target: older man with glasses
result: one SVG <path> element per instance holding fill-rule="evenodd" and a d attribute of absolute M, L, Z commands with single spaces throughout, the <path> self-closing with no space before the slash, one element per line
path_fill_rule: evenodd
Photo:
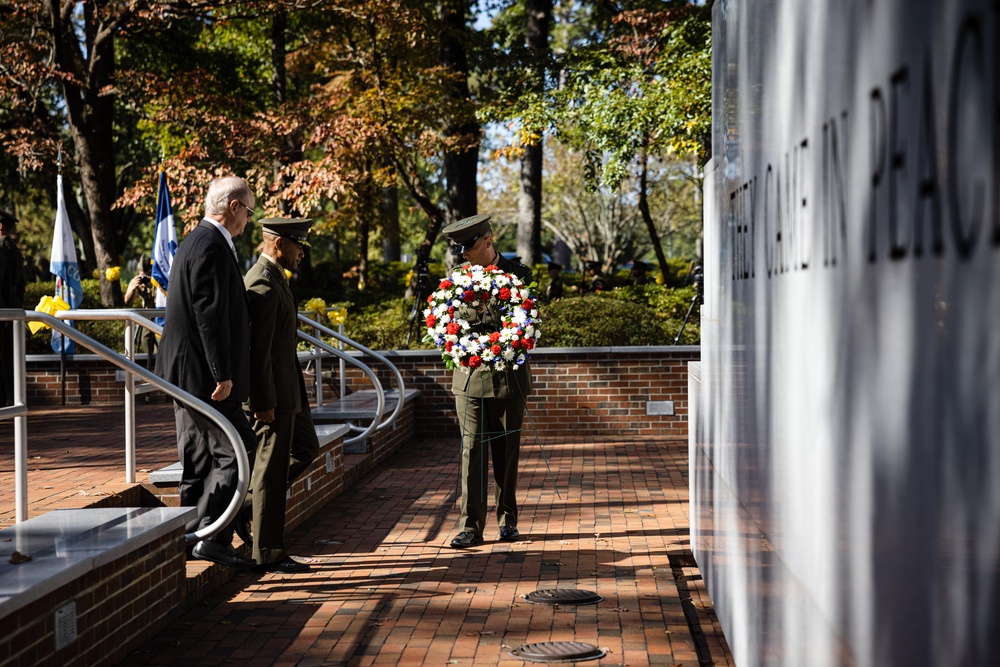
<path fill-rule="evenodd" d="M 233 176 L 212 180 L 205 197 L 205 218 L 182 240 L 172 264 L 164 326 L 156 372 L 167 380 L 212 405 L 235 426 L 251 459 L 255 448 L 255 436 L 241 407 L 249 393 L 250 311 L 233 241 L 244 229 L 252 217 L 256 197 L 244 179 Z M 199 518 L 187 527 L 190 532 L 206 527 L 221 517 L 235 492 L 238 476 L 235 451 L 222 430 L 199 412 L 174 403 L 179 455 L 184 469 L 179 487 L 180 505 L 199 507 Z M 232 548 L 233 528 L 231 524 L 215 536 L 198 542 L 192 550 L 193 557 L 232 566 L 250 566 L 253 561 L 240 555 Z"/>

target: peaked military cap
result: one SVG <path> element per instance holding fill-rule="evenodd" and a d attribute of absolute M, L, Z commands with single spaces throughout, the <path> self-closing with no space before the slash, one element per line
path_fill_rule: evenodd
<path fill-rule="evenodd" d="M 470 250 L 481 237 L 491 230 L 489 223 L 491 216 L 481 214 L 462 219 L 449 225 L 442 230 L 452 243 L 451 253 L 455 255 L 460 255 Z"/>
<path fill-rule="evenodd" d="M 0 209 L 0 223 L 7 225 L 12 225 L 17 224 L 18 220 L 15 216 L 8 212 Z"/>
<path fill-rule="evenodd" d="M 312 219 L 304 218 L 266 218 L 260 220 L 263 231 L 275 235 L 291 239 L 306 247 L 312 247 L 308 241 L 308 234 L 313 221 Z"/>

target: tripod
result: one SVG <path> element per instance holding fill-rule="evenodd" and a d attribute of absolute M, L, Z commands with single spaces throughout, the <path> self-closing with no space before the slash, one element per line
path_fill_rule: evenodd
<path fill-rule="evenodd" d="M 409 327 L 404 346 L 408 349 L 415 329 L 418 325 L 423 304 L 429 292 L 429 277 L 428 272 L 429 254 L 429 250 L 422 247 L 417 251 L 417 263 L 415 269 L 417 278 L 416 283 L 414 304 L 409 317 Z"/>
<path fill-rule="evenodd" d="M 673 341 L 673 345 L 677 345 L 694 309 L 703 299 L 703 286 L 704 278 L 701 266 L 696 266 L 693 271 L 692 278 L 696 288 L 696 292 L 692 299 L 681 326 Z"/>

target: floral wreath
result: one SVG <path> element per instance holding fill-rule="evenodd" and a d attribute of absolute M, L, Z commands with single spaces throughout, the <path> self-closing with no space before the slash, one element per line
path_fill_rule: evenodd
<path fill-rule="evenodd" d="M 476 265 L 456 269 L 449 278 L 442 280 L 427 300 L 429 307 L 423 311 L 427 332 L 424 341 L 433 343 L 440 351 L 448 369 L 460 368 L 466 372 L 477 370 L 492 372 L 502 372 L 524 364 L 540 335 L 538 312 L 527 286 L 516 276 L 505 272 L 494 265 L 484 267 Z M 478 322 L 480 313 L 487 308 L 495 310 L 501 319 L 499 331 L 477 332 L 473 330 L 473 322 Z"/>

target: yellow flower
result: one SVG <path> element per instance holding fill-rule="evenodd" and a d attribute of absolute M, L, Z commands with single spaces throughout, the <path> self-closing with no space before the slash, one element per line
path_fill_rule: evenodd
<path fill-rule="evenodd" d="M 53 316 L 56 312 L 63 310 L 69 310 L 70 306 L 58 296 L 52 296 L 44 295 L 34 310 Z M 29 322 L 28 327 L 33 334 L 48 326 L 41 322 Z"/>
<path fill-rule="evenodd" d="M 117 282 L 120 278 L 120 267 L 116 266 L 106 268 L 105 275 L 106 279 L 110 282 Z"/>
<path fill-rule="evenodd" d="M 331 311 L 328 315 L 329 320 L 332 324 L 337 325 L 343 324 L 346 320 L 347 314 L 347 309 L 343 307 L 335 311 Z"/>
<path fill-rule="evenodd" d="M 656 284 L 661 285 L 665 284 L 665 280 L 664 280 L 662 272 L 657 271 L 655 280 Z"/>
<path fill-rule="evenodd" d="M 321 321 L 325 315 L 326 309 L 326 305 L 325 301 L 319 298 L 311 298 L 305 305 L 304 309 L 308 312 L 314 313 L 317 320 Z"/>
<path fill-rule="evenodd" d="M 96 279 L 100 279 L 100 274 L 99 269 L 94 269 L 92 273 L 92 278 Z"/>
<path fill-rule="evenodd" d="M 284 272 L 287 280 L 290 280 L 292 276 L 293 275 L 291 271 L 287 269 L 284 269 Z"/>

